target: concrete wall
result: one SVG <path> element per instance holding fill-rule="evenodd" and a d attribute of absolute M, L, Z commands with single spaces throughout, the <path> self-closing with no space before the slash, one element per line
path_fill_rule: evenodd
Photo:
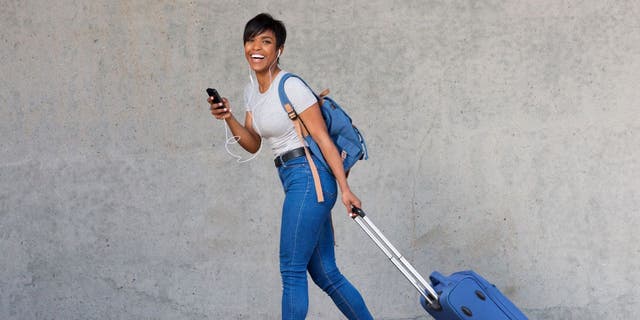
<path fill-rule="evenodd" d="M 561 0 L 499 1 L 243 1 L 21 1 L 1 0 L 0 8 L 0 319 L 278 319 L 281 289 L 276 255 L 282 193 L 267 148 L 253 161 L 239 165 L 224 151 L 224 126 L 209 115 L 203 89 L 212 86 L 231 99 L 237 113 L 242 115 L 241 92 L 249 72 L 242 54 L 242 29 L 246 20 L 265 10 L 286 21 L 290 34 L 282 60 L 283 68 L 300 74 L 318 89 L 328 87 L 347 108 L 368 139 L 372 159 L 355 168 L 350 181 L 373 219 L 425 276 L 434 269 L 446 273 L 472 268 L 497 284 L 531 319 L 633 319 L 640 311 L 640 217 L 637 213 L 640 206 L 640 5 L 637 1 Z M 335 211 L 338 263 L 363 294 L 377 319 L 426 319 L 415 292 L 341 209 Z M 309 319 L 339 319 L 337 310 L 319 289 L 311 287 Z"/>

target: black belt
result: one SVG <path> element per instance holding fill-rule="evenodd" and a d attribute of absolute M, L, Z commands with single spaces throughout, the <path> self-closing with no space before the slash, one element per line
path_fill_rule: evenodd
<path fill-rule="evenodd" d="M 305 155 L 305 149 L 304 147 L 300 147 L 286 152 L 278 156 L 274 159 L 275 164 L 276 168 L 281 166 L 287 161 L 291 160 L 295 158 L 300 157 Z"/>

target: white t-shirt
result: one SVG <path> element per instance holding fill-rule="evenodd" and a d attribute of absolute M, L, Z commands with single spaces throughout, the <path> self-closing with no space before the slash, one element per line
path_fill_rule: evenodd
<path fill-rule="evenodd" d="M 275 157 L 287 151 L 306 145 L 301 142 L 296 132 L 292 121 L 288 116 L 281 103 L 278 92 L 278 88 L 281 78 L 286 72 L 281 70 L 273 80 L 270 86 L 266 92 L 260 93 L 256 82 L 250 83 L 245 87 L 244 95 L 246 110 L 252 112 L 253 120 L 253 127 L 260 136 L 269 143 Z M 294 77 L 287 79 L 284 85 L 285 92 L 295 110 L 299 114 L 317 102 L 316 98 L 312 91 L 300 80 Z"/>

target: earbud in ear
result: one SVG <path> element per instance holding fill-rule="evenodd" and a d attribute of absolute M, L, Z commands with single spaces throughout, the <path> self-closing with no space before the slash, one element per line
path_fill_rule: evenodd
<path fill-rule="evenodd" d="M 279 58 L 281 54 L 281 49 L 279 49 L 277 54 L 277 58 Z"/>

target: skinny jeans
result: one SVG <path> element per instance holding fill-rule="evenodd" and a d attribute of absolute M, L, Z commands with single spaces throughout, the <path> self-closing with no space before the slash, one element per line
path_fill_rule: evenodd
<path fill-rule="evenodd" d="M 315 284 L 327 293 L 342 313 L 349 319 L 373 319 L 367 308 L 363 299 L 357 290 L 341 273 L 336 265 L 334 249 L 334 237 L 331 219 L 331 210 L 336 201 L 338 191 L 336 181 L 332 174 L 314 157 L 320 178 L 325 202 L 318 203 L 313 178 L 306 157 L 302 156 L 288 161 L 277 169 L 284 189 L 285 197 L 282 213 L 280 240 L 280 268 L 283 289 L 282 298 L 282 320 L 304 320 L 308 310 L 308 294 L 307 271 Z"/>

